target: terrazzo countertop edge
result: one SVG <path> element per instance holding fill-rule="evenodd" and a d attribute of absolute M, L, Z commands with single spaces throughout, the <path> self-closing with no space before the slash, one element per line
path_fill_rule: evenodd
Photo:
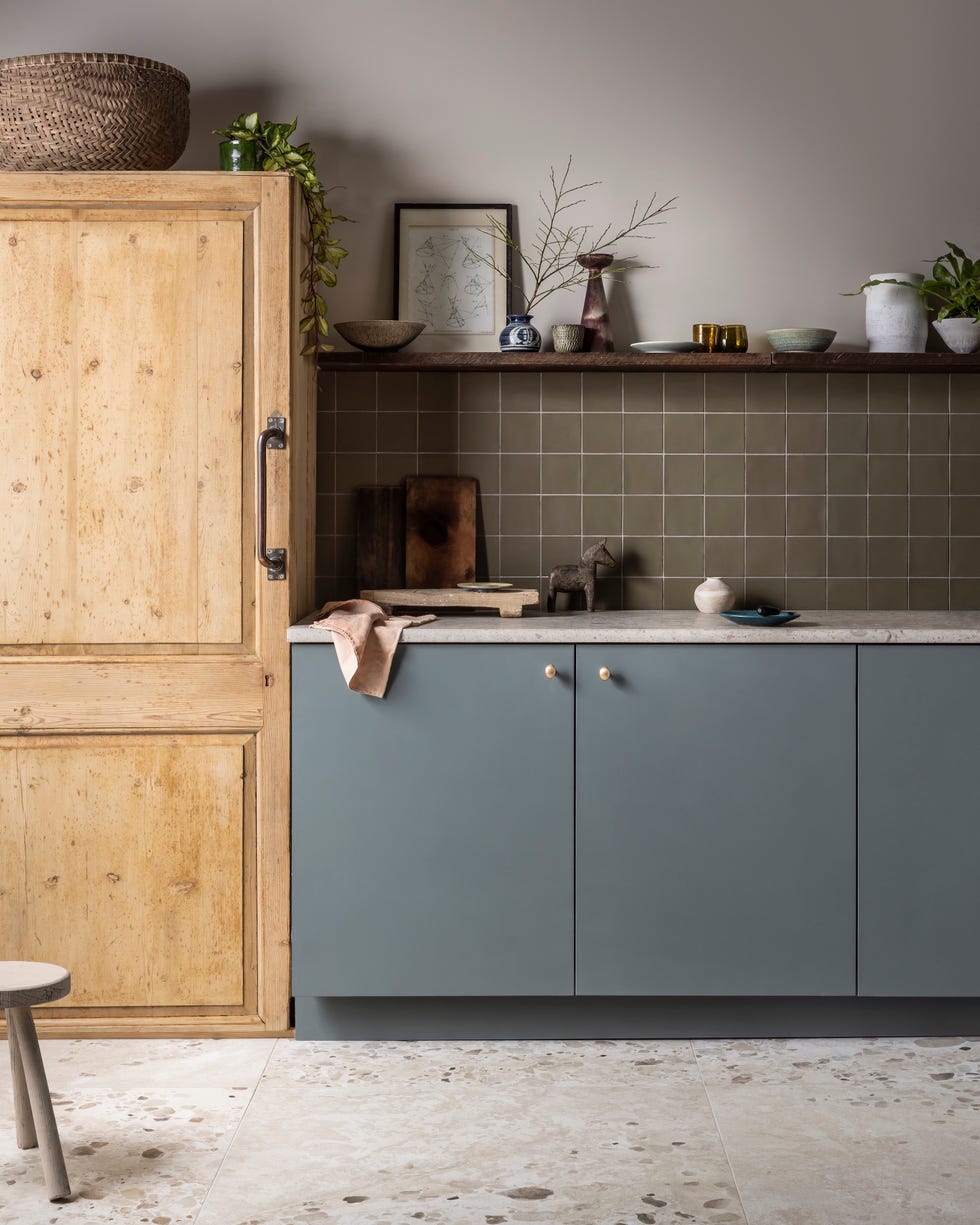
<path fill-rule="evenodd" d="M 854 612 L 802 611 L 797 621 L 778 627 L 752 627 L 736 625 L 716 614 L 681 611 L 615 611 L 594 613 L 574 612 L 550 615 L 533 612 L 512 620 L 491 614 L 440 616 L 433 622 L 404 630 L 402 642 L 456 644 L 613 643 L 746 644 L 980 644 L 980 612 Z M 332 644 L 332 634 L 309 624 L 319 616 L 313 612 L 286 632 L 289 642 Z"/>

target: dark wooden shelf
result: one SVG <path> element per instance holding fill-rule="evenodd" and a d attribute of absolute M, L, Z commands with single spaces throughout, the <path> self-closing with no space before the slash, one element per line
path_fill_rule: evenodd
<path fill-rule="evenodd" d="M 980 353 L 965 355 L 949 353 L 925 353 L 921 354 L 844 352 L 639 354 L 632 352 L 604 354 L 502 354 L 498 352 L 469 352 L 461 353 L 400 351 L 374 354 L 347 352 L 320 354 L 319 367 L 323 371 L 392 372 L 683 372 L 707 373 L 728 372 L 818 373 L 835 372 L 858 373 L 980 373 Z"/>

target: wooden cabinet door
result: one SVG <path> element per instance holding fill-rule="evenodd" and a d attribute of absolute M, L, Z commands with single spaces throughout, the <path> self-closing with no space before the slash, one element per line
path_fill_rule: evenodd
<path fill-rule="evenodd" d="M 826 646 L 609 646 L 577 647 L 576 990 L 583 995 L 849 995 L 855 991 L 854 843 L 855 839 L 854 648 Z M 612 678 L 599 679 L 606 666 Z"/>
<path fill-rule="evenodd" d="M 976 935 L 980 921 L 980 822 L 977 797 L 980 783 L 977 755 L 979 737 L 980 647 L 967 645 L 858 647 L 859 760 L 858 765 L 858 994 L 887 997 L 974 997 L 980 995 L 980 960 Z"/>
<path fill-rule="evenodd" d="M 295 188 L 285 175 L 0 175 L 0 378 L 4 407 L 4 444 L 0 451 L 0 526 L 7 564 L 0 568 L 0 735 L 31 738 L 16 749 L 5 741 L 6 781 L 27 779 L 28 790 L 3 797 L 1 838 L 28 840 L 9 923 L 19 936 L 7 957 L 45 957 L 70 966 L 74 989 L 65 1008 L 224 1009 L 232 1019 L 281 1030 L 288 1022 L 288 657 L 284 629 L 311 601 L 307 547 L 312 509 L 311 378 L 298 357 Z M 255 560 L 256 437 L 271 416 L 287 417 L 287 451 L 269 453 L 268 544 L 287 549 L 287 580 L 270 582 Z M 96 950 L 118 945 L 128 956 L 101 958 Z"/>
<path fill-rule="evenodd" d="M 347 691 L 331 646 L 294 645 L 293 776 L 293 982 L 296 996 L 535 996 L 572 994 L 573 950 L 573 648 L 540 646 L 411 646 L 402 649 L 388 695 L 381 701 Z M 552 680 L 544 672 L 549 662 L 559 670 Z"/>

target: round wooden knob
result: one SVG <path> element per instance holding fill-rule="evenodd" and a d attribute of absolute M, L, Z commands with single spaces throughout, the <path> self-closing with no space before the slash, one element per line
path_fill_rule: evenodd
<path fill-rule="evenodd" d="M 548 663 L 544 670 L 545 676 L 549 679 L 555 678 L 557 674 L 557 669 L 554 664 Z"/>
<path fill-rule="evenodd" d="M 609 668 L 604 666 L 599 669 L 598 675 L 601 681 L 607 681 L 611 679 L 611 672 Z"/>

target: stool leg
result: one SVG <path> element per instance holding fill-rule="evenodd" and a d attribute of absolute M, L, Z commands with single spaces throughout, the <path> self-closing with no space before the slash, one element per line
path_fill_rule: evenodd
<path fill-rule="evenodd" d="M 22 1062 L 34 1123 L 38 1136 L 42 1164 L 49 1200 L 68 1199 L 71 1194 L 60 1141 L 32 1015 L 29 1007 L 23 1006 L 9 1009 L 8 1013 Z"/>
<path fill-rule="evenodd" d="M 14 1100 L 17 1144 L 20 1149 L 36 1148 L 38 1143 L 34 1125 L 23 1065 L 17 1040 L 11 1021 L 11 1010 L 5 1010 Z"/>

